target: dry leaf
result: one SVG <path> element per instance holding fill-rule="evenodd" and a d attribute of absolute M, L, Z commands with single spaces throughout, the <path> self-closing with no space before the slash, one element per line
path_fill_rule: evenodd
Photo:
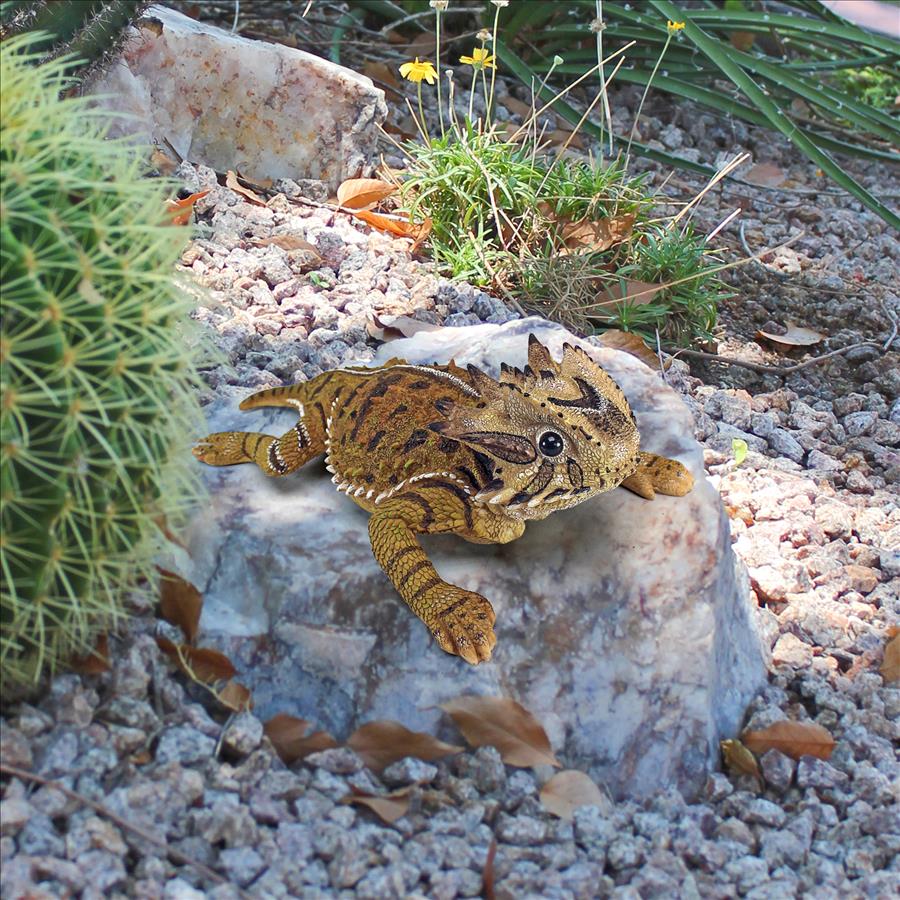
<path fill-rule="evenodd" d="M 884 652 L 884 658 L 880 670 L 885 683 L 892 683 L 900 680 L 900 634 L 895 633 L 886 644 Z"/>
<path fill-rule="evenodd" d="M 150 163 L 151 167 L 164 176 L 171 176 L 176 170 L 180 164 L 179 160 L 173 158 L 172 155 L 157 147 L 152 150 L 150 157 Z"/>
<path fill-rule="evenodd" d="M 231 680 L 220 690 L 215 693 L 216 697 L 222 705 L 234 712 L 240 712 L 252 709 L 252 698 L 251 691 L 245 686 L 233 680 Z"/>
<path fill-rule="evenodd" d="M 561 255 L 571 250 L 601 252 L 628 239 L 631 235 L 636 215 L 630 213 L 622 216 L 593 220 L 583 219 L 576 222 L 568 222 L 563 225 L 561 234 L 564 246 L 560 251 Z"/>
<path fill-rule="evenodd" d="M 380 316 L 370 311 L 367 321 L 367 333 L 376 340 L 385 341 L 410 337 L 420 332 L 438 330 L 441 326 L 428 322 L 424 322 L 409 316 Z"/>
<path fill-rule="evenodd" d="M 361 178 L 345 180 L 339 187 L 337 193 L 338 205 L 347 209 L 357 209 L 370 208 L 383 200 L 397 191 L 396 186 L 377 179 L 370 179 Z"/>
<path fill-rule="evenodd" d="M 607 286 L 598 296 L 597 305 L 612 305 L 627 302 L 633 306 L 641 306 L 650 303 L 663 286 L 658 284 L 622 278 Z M 603 314 L 597 316 L 591 311 L 592 317 L 603 317 Z"/>
<path fill-rule="evenodd" d="M 754 43 L 755 35 L 753 32 L 741 31 L 734 31 L 729 36 L 730 43 L 738 50 L 744 52 L 749 52 Z"/>
<path fill-rule="evenodd" d="M 408 216 L 377 213 L 367 210 L 346 210 L 353 216 L 360 219 L 375 228 L 398 236 L 411 238 L 414 242 L 410 252 L 414 252 L 430 233 L 432 226 L 432 218 L 427 218 L 421 223 L 413 223 Z"/>
<path fill-rule="evenodd" d="M 825 760 L 829 759 L 835 744 L 834 738 L 823 726 L 810 722 L 799 722 L 782 720 L 762 730 L 746 732 L 742 735 L 743 744 L 750 750 L 759 755 L 770 749 L 776 749 L 796 760 L 805 755 L 812 756 Z"/>
<path fill-rule="evenodd" d="M 495 891 L 495 874 L 494 865 L 497 848 L 497 841 L 495 837 L 492 837 L 486 857 L 482 880 L 482 897 L 486 900 L 495 900 L 496 896 Z"/>
<path fill-rule="evenodd" d="M 337 743 L 332 736 L 321 730 L 308 735 L 306 733 L 311 724 L 307 721 L 281 712 L 264 724 L 264 732 L 271 742 L 282 761 L 288 765 L 313 753 L 337 747 Z"/>
<path fill-rule="evenodd" d="M 527 119 L 531 117 L 533 110 L 532 105 L 511 95 L 507 95 L 497 102 L 512 113 Z"/>
<path fill-rule="evenodd" d="M 230 169 L 226 176 L 226 186 L 243 197 L 248 201 L 254 204 L 262 206 L 267 206 L 266 201 L 250 189 L 245 187 L 239 183 L 236 173 Z"/>
<path fill-rule="evenodd" d="M 363 73 L 372 80 L 380 83 L 384 86 L 392 89 L 399 95 L 398 89 L 400 85 L 397 78 L 397 69 L 382 61 L 378 61 L 369 59 L 363 64 Z"/>
<path fill-rule="evenodd" d="M 557 773 L 547 781 L 540 792 L 540 801 L 547 811 L 567 821 L 571 821 L 577 808 L 584 806 L 594 805 L 605 808 L 610 807 L 610 802 L 593 780 L 586 773 L 576 770 L 565 770 Z"/>
<path fill-rule="evenodd" d="M 370 769 L 379 772 L 394 762 L 405 757 L 414 757 L 421 760 L 430 761 L 463 751 L 464 747 L 447 744 L 426 733 L 411 731 L 398 722 L 389 720 L 368 722 L 356 730 L 347 741 L 347 746 L 358 754 Z"/>
<path fill-rule="evenodd" d="M 751 167 L 743 176 L 744 180 L 754 184 L 766 187 L 777 187 L 781 185 L 786 181 L 787 177 L 783 170 L 771 163 L 760 163 Z"/>
<path fill-rule="evenodd" d="M 531 713 L 512 698 L 466 695 L 439 705 L 451 718 L 472 747 L 493 746 L 498 749 L 504 762 L 510 765 L 524 767 L 548 764 L 559 767 L 560 763 L 553 754 L 551 745 L 544 729 Z"/>
<path fill-rule="evenodd" d="M 561 146 L 568 144 L 568 146 L 583 149 L 584 147 L 584 142 L 580 134 L 573 132 L 562 128 L 559 128 L 544 135 L 544 140 L 554 145 Z"/>
<path fill-rule="evenodd" d="M 191 679 L 202 684 L 209 684 L 222 680 L 229 679 L 237 674 L 232 662 L 223 654 L 210 648 L 199 648 L 184 644 L 176 644 L 164 637 L 157 637 L 156 641 L 161 650 Z"/>
<path fill-rule="evenodd" d="M 407 41 L 406 54 L 406 58 L 413 58 L 417 57 L 430 58 L 435 49 L 436 43 L 436 36 L 434 32 L 425 31 L 420 33 L 411 41 Z"/>
<path fill-rule="evenodd" d="M 176 574 L 159 568 L 161 576 L 160 587 L 160 612 L 163 619 L 173 625 L 180 628 L 187 642 L 193 643 L 197 635 L 203 603 L 202 596 L 196 587 Z"/>
<path fill-rule="evenodd" d="M 796 326 L 789 323 L 784 334 L 777 334 L 760 330 L 757 333 L 757 338 L 762 338 L 775 344 L 789 348 L 810 346 L 820 343 L 827 336 L 812 329 Z"/>
<path fill-rule="evenodd" d="M 93 650 L 89 653 L 82 656 L 76 656 L 71 659 L 70 665 L 73 670 L 84 675 L 95 675 L 110 671 L 108 640 L 108 635 L 105 631 L 97 637 Z"/>
<path fill-rule="evenodd" d="M 374 795 L 351 786 L 352 793 L 344 798 L 342 802 L 359 804 L 367 807 L 377 814 L 385 823 L 392 824 L 406 814 L 409 808 L 411 797 L 412 787 L 405 787 L 382 795 Z"/>
<path fill-rule="evenodd" d="M 315 255 L 320 261 L 322 258 L 316 246 L 310 242 L 296 235 L 290 234 L 282 234 L 269 237 L 256 239 L 249 242 L 256 247 L 276 246 L 286 251 L 303 250 Z"/>
<path fill-rule="evenodd" d="M 170 200 L 166 200 L 167 210 L 173 225 L 185 225 L 189 223 L 193 212 L 193 207 L 196 202 L 210 193 L 209 188 L 192 194 L 182 199 Z"/>
<path fill-rule="evenodd" d="M 274 180 L 269 178 L 255 179 L 247 176 L 238 170 L 236 174 L 239 179 L 247 185 L 262 190 L 270 190 L 274 185 Z"/>
<path fill-rule="evenodd" d="M 657 354 L 647 346 L 641 338 L 635 334 L 615 329 L 610 329 L 597 336 L 603 346 L 624 351 L 636 357 L 649 366 L 655 369 L 659 367 L 659 359 Z"/>
<path fill-rule="evenodd" d="M 755 777 L 763 785 L 762 776 L 755 756 L 741 741 L 734 739 L 728 739 L 720 741 L 720 746 L 726 767 L 731 773 Z"/>

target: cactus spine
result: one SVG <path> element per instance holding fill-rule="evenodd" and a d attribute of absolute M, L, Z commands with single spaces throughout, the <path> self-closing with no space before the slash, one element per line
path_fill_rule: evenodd
<path fill-rule="evenodd" d="M 2 502 L 0 625 L 0 674 L 29 680 L 86 646 L 96 632 L 121 616 L 124 595 L 149 573 L 160 521 L 172 521 L 195 496 L 186 443 L 202 420 L 197 403 L 196 350 L 189 349 L 187 298 L 172 276 L 186 237 L 183 230 L 164 224 L 164 199 L 171 186 L 144 176 L 140 156 L 121 142 L 105 140 L 102 115 L 81 98 L 61 99 L 68 59 L 37 65 L 34 35 L 10 37 L 0 47 L 0 164 L 0 272 L 3 313 L 0 329 L 0 498 Z"/>

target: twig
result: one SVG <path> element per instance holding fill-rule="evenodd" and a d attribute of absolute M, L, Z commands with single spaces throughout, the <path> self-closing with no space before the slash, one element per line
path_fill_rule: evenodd
<path fill-rule="evenodd" d="M 18 767 L 4 763 L 0 767 L 0 773 L 49 787 L 62 793 L 71 799 L 107 818 L 119 827 L 132 832 L 152 844 L 162 849 L 177 863 L 193 867 L 209 880 L 233 886 L 240 897 L 250 900 L 250 895 L 235 885 L 223 875 L 184 853 L 141 827 L 121 817 L 102 804 L 88 798 L 59 782 Z"/>
<path fill-rule="evenodd" d="M 855 349 L 868 346 L 874 346 L 887 350 L 896 335 L 897 328 L 895 323 L 894 333 L 884 346 L 878 341 L 864 341 L 841 348 L 792 366 L 784 367 L 761 364 L 689 349 L 681 349 L 672 355 L 677 356 L 683 355 L 693 358 L 717 362 L 727 365 L 743 367 L 764 374 L 774 374 L 783 376 L 800 371 Z"/>

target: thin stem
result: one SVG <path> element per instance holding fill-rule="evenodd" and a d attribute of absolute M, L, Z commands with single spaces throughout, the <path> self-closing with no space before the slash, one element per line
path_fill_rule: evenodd
<path fill-rule="evenodd" d="M 665 43 L 653 69 L 649 80 L 646 85 L 633 123 L 626 150 L 626 155 L 624 169 L 627 171 L 630 159 L 630 151 L 637 127 L 639 119 L 643 106 L 652 83 L 672 38 L 671 32 L 669 32 Z"/>
<path fill-rule="evenodd" d="M 441 20 L 441 10 L 436 7 L 436 56 L 437 78 L 437 101 L 439 112 L 440 129 L 442 137 L 445 135 L 445 131 L 442 102 L 441 73 L 441 62 L 440 58 L 441 40 L 440 32 Z"/>
<path fill-rule="evenodd" d="M 477 69 L 473 66 L 472 82 L 471 84 L 468 117 L 469 123 L 471 124 L 473 120 L 473 104 L 475 88 L 477 76 Z"/>
<path fill-rule="evenodd" d="M 428 132 L 424 115 L 422 99 L 422 84 L 421 80 L 417 84 L 417 94 L 419 114 L 421 124 L 422 132 L 425 138 L 426 143 L 430 143 L 428 136 Z"/>
<path fill-rule="evenodd" d="M 487 99 L 486 122 L 490 123 L 495 86 L 496 66 L 496 61 L 492 69 L 490 88 L 490 93 Z M 491 40 L 491 52 L 495 57 L 496 51 L 496 37 L 499 19 L 500 7 L 496 5 Z"/>

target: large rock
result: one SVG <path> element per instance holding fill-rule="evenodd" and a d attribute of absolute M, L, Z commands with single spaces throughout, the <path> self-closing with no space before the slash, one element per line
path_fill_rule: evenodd
<path fill-rule="evenodd" d="M 128 41 L 122 59 L 91 86 L 102 106 L 129 114 L 129 119 L 114 118 L 111 134 L 136 134 L 144 140 L 166 141 L 189 162 L 205 164 L 222 173 L 231 168 L 252 179 L 319 179 L 335 188 L 343 179 L 368 171 L 374 156 L 379 125 L 386 115 L 383 93 L 366 77 L 308 53 L 277 44 L 247 39 L 156 5 L 141 18 L 136 39 Z"/>
<path fill-rule="evenodd" d="M 286 712 L 301 716 L 343 739 L 359 724 L 377 718 L 394 718 L 414 729 L 452 735 L 436 704 L 465 693 L 513 696 L 540 718 L 565 764 L 585 768 L 618 795 L 647 795 L 670 783 L 694 790 L 717 760 L 719 739 L 734 735 L 746 705 L 765 679 L 764 653 L 756 630 L 745 576 L 731 552 L 728 521 L 715 490 L 705 478 L 688 410 L 655 373 L 631 356 L 578 341 L 560 327 L 535 318 L 496 325 L 442 329 L 384 345 L 378 359 L 399 355 L 416 362 L 473 362 L 497 373 L 500 361 L 524 366 L 528 332 L 534 332 L 559 358 L 564 340 L 581 343 L 620 383 L 635 410 L 644 448 L 681 459 L 698 479 L 689 496 L 646 501 L 621 488 L 529 526 L 523 538 L 505 546 L 477 546 L 450 535 L 423 539 L 439 572 L 453 583 L 485 594 L 496 607 L 498 643 L 491 661 L 476 668 L 442 652 L 394 591 L 374 561 L 368 542 L 366 514 L 335 489 L 319 463 L 285 479 L 269 479 L 252 466 L 203 470 L 212 496 L 194 520 L 189 539 L 194 579 L 206 597 L 201 625 L 205 641 L 226 650 L 253 691 L 258 716 Z M 210 409 L 209 430 L 260 429 L 281 433 L 293 424 L 291 414 L 239 413 L 236 395 Z"/>

